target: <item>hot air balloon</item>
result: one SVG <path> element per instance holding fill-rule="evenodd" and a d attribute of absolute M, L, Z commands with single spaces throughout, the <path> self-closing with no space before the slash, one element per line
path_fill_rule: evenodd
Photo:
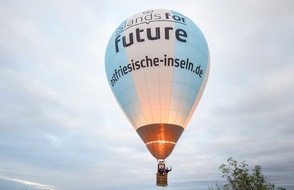
<path fill-rule="evenodd" d="M 175 11 L 160 9 L 148 10 L 134 15 L 127 19 L 119 25 L 110 38 L 105 55 L 105 66 L 107 78 L 111 89 L 118 103 L 131 124 L 143 141 L 150 152 L 158 161 L 157 185 L 162 186 L 167 186 L 167 172 L 161 172 L 165 165 L 165 160 L 172 152 L 176 144 L 187 125 L 202 96 L 209 74 L 209 52 L 207 43 L 204 36 L 198 27 L 187 17 Z"/>

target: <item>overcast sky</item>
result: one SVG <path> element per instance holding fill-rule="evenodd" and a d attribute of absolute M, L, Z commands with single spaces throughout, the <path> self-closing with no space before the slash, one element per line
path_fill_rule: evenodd
<path fill-rule="evenodd" d="M 294 31 L 294 0 L 248 0 L 244 1 L 224 0 L 194 0 L 170 1 L 150 0 L 146 3 L 134 0 L 82 1 L 32 1 L 0 0 L 0 186 L 0 190 L 37 189 L 49 188 L 55 190 L 115 190 L 119 189 L 138 190 L 163 189 L 155 186 L 156 161 L 151 155 L 120 109 L 109 87 L 105 73 L 104 56 L 107 43 L 112 33 L 121 22 L 136 13 L 158 8 L 175 10 L 187 16 L 199 26 L 206 38 L 210 49 L 211 69 L 207 85 L 199 105 L 172 154 L 166 161 L 168 166 L 173 165 L 173 170 L 169 175 L 169 186 L 165 189 L 176 190 L 197 190 L 206 189 L 216 182 L 221 181 L 221 173 L 217 168 L 231 156 L 240 161 L 245 160 L 251 166 L 260 164 L 265 175 L 271 177 L 271 181 L 279 185 L 294 190 Z"/>

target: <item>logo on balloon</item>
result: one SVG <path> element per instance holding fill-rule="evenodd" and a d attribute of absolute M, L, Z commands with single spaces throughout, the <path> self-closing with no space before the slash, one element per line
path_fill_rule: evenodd
<path fill-rule="evenodd" d="M 123 76 L 133 71 L 135 71 L 142 68 L 151 67 L 157 67 L 161 65 L 170 67 L 174 67 L 188 70 L 194 73 L 198 76 L 201 77 L 203 73 L 203 71 L 201 68 L 201 64 L 196 67 L 194 65 L 188 58 L 184 60 L 179 59 L 179 58 L 168 57 L 165 54 L 163 58 L 154 57 L 156 58 L 150 58 L 149 56 L 145 56 L 143 59 L 134 61 L 135 60 L 131 60 L 131 63 L 130 63 L 125 66 L 121 66 L 121 65 L 117 68 L 115 69 L 110 80 L 112 86 Z"/>
<path fill-rule="evenodd" d="M 186 21 L 186 17 L 174 14 L 172 16 L 170 12 L 164 12 L 154 13 L 153 9 L 149 11 L 145 11 L 140 15 L 138 16 L 134 16 L 134 17 L 127 20 L 120 25 L 117 29 L 115 33 L 117 35 L 127 29 L 144 23 L 148 24 L 151 22 L 163 22 L 161 21 L 170 22 L 177 22 L 182 24 L 186 24 L 185 21 Z"/>

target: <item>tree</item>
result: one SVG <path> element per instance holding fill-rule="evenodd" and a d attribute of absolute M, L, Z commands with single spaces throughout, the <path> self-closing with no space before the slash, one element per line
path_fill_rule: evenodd
<path fill-rule="evenodd" d="M 239 163 L 231 157 L 227 160 L 228 164 L 226 165 L 227 164 L 222 164 L 219 168 L 219 170 L 223 173 L 222 178 L 226 178 L 226 184 L 222 185 L 217 183 L 215 187 L 211 187 L 208 189 L 212 190 L 216 189 L 217 190 L 274 190 L 276 186 L 272 183 L 268 182 L 267 177 L 264 176 L 261 171 L 261 166 L 259 165 L 255 165 L 254 170 L 253 168 L 251 175 L 249 169 L 246 167 L 249 165 L 244 162 L 246 161 Z M 279 186 L 278 190 L 286 190 L 286 188 L 280 187 Z"/>

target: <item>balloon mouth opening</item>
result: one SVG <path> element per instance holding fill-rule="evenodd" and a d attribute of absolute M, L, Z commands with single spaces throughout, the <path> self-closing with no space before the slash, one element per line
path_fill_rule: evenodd
<path fill-rule="evenodd" d="M 152 155 L 157 159 L 166 159 L 172 152 L 174 148 L 184 129 L 184 128 L 178 125 L 171 124 L 165 123 L 159 123 L 155 124 L 151 124 L 143 126 L 137 129 L 137 132 L 145 144 Z"/>
<path fill-rule="evenodd" d="M 158 141 L 151 141 L 144 144 L 147 145 L 155 143 L 163 143 L 164 144 L 165 143 L 174 144 L 175 146 L 176 142 L 170 141 L 160 140 L 156 140 Z"/>

